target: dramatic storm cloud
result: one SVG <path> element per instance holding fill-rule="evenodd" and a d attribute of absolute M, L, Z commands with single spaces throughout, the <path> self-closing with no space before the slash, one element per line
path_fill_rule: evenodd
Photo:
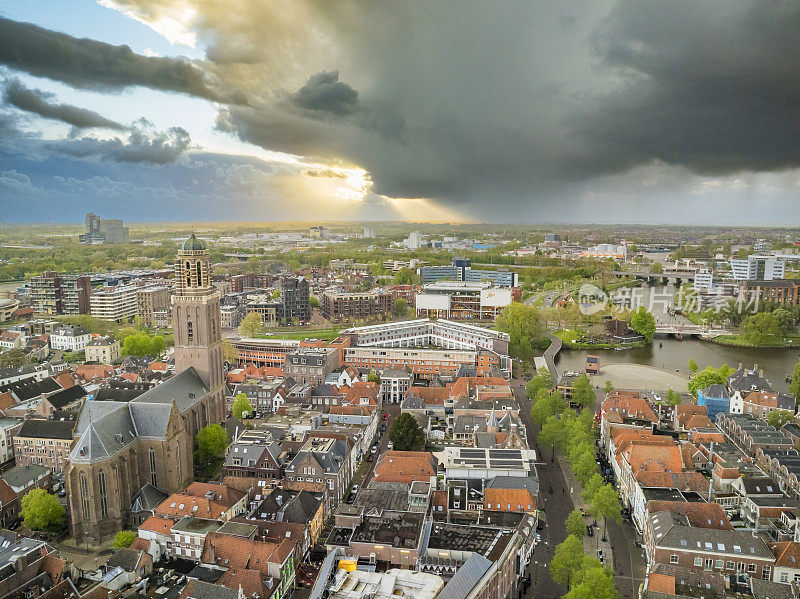
<path fill-rule="evenodd" d="M 192 60 L 133 52 L 124 38 L 116 45 L 0 18 L 0 63 L 11 71 L 54 81 L 82 90 L 135 93 L 136 87 L 208 100 L 209 116 L 198 131 L 172 104 L 167 112 L 173 121 L 158 128 L 180 127 L 190 133 L 137 134 L 108 139 L 84 136 L 52 141 L 47 147 L 60 156 L 169 165 L 193 150 L 188 138 L 218 140 L 298 166 L 287 172 L 247 165 L 231 194 L 246 215 L 242 188 L 257 202 L 262 196 L 317 194 L 316 201 L 344 214 L 342 200 L 386 207 L 388 201 L 424 197 L 450 214 L 495 220 L 661 220 L 686 215 L 674 207 L 702 205 L 702 217 L 713 217 L 758 194 L 761 217 L 773 222 L 800 220 L 800 123 L 796 109 L 800 86 L 800 4 L 795 1 L 711 0 L 701 2 L 610 0 L 537 3 L 520 0 L 405 3 L 308 0 L 103 0 L 99 3 L 194 51 Z M 60 104 L 45 92 L 22 87 L 6 98 L 16 108 L 72 124 L 106 118 L 125 123 L 132 119 L 97 107 Z M 135 108 L 149 119 L 146 102 Z M 236 178 L 220 178 L 233 190 Z"/>
<path fill-rule="evenodd" d="M 211 89 L 202 70 L 186 60 L 157 57 L 147 57 L 136 54 L 126 45 L 113 45 L 85 38 L 81 39 L 42 28 L 30 23 L 21 23 L 0 17 L 0 64 L 38 76 L 58 80 L 79 88 L 115 90 L 130 86 L 142 86 L 156 89 L 180 92 L 219 101 L 226 96 Z"/>
<path fill-rule="evenodd" d="M 61 104 L 54 102 L 55 95 L 36 89 L 27 88 L 17 78 L 8 81 L 3 91 L 3 101 L 21 110 L 35 113 L 45 118 L 57 120 L 78 128 L 107 128 L 115 130 L 124 130 L 126 126 L 106 118 L 96 112 L 68 104 Z"/>

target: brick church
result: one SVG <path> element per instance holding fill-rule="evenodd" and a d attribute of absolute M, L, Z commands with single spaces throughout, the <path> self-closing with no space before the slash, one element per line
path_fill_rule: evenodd
<path fill-rule="evenodd" d="M 65 475 L 68 493 L 72 537 L 81 542 L 105 540 L 129 525 L 130 517 L 136 506 L 179 490 L 193 477 L 193 452 L 195 435 L 204 425 L 224 422 L 224 380 L 219 295 L 211 285 L 209 252 L 204 242 L 192 235 L 183 245 L 175 260 L 175 289 L 172 298 L 176 375 L 132 400 L 88 401 L 83 405 L 75 431 L 76 440 Z"/>

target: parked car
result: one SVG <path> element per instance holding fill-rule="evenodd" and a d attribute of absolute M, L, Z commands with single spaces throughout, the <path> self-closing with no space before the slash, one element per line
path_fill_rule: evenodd
<path fill-rule="evenodd" d="M 372 462 L 374 459 L 373 455 L 371 454 L 370 453 L 367 457 L 367 461 L 370 462 Z"/>
<path fill-rule="evenodd" d="M 377 445 L 373 445 L 371 449 L 371 454 L 373 454 L 377 453 L 378 449 L 378 447 Z"/>
<path fill-rule="evenodd" d="M 382 425 L 380 428 L 380 432 L 382 433 L 386 431 L 387 430 L 385 425 Z"/>
<path fill-rule="evenodd" d="M 383 419 L 384 421 L 388 420 L 388 414 L 386 413 L 383 414 Z"/>
<path fill-rule="evenodd" d="M 393 448 L 393 442 L 391 441 L 390 440 L 387 446 L 389 450 L 392 450 Z"/>
<path fill-rule="evenodd" d="M 604 557 L 604 553 L 602 548 L 599 548 L 597 551 L 597 556 L 602 559 Z"/>

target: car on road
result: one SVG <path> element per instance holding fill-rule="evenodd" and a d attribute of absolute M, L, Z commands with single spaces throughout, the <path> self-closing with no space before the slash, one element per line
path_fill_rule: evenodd
<path fill-rule="evenodd" d="M 371 454 L 373 454 L 377 453 L 378 449 L 378 447 L 377 445 L 373 445 L 371 449 Z"/>
<path fill-rule="evenodd" d="M 384 421 L 388 420 L 388 414 L 386 413 L 384 413 L 382 418 L 383 418 Z"/>
<path fill-rule="evenodd" d="M 380 428 L 380 432 L 382 432 L 382 433 L 386 431 L 386 426 L 384 425 L 383 424 Z"/>
<path fill-rule="evenodd" d="M 599 548 L 597 551 L 597 557 L 601 559 L 604 557 L 604 552 L 602 548 Z"/>
<path fill-rule="evenodd" d="M 373 462 L 374 458 L 372 454 L 369 454 L 367 457 L 367 461 L 369 462 Z"/>
<path fill-rule="evenodd" d="M 389 450 L 392 450 L 393 448 L 393 443 L 390 439 L 387 446 Z"/>
<path fill-rule="evenodd" d="M 540 533 L 537 532 L 535 535 L 535 544 L 537 544 L 541 542 L 541 537 Z"/>

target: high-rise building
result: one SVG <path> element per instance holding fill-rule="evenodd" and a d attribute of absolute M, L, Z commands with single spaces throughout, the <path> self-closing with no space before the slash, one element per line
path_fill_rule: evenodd
<path fill-rule="evenodd" d="M 210 254 L 205 243 L 192 234 L 179 252 L 175 262 L 175 292 L 173 296 L 173 327 L 175 343 L 175 365 L 178 372 L 192 366 L 208 388 L 210 396 L 208 422 L 220 422 L 224 420 L 224 382 L 220 303 L 220 296 L 210 282 Z"/>
<path fill-rule="evenodd" d="M 472 269 L 470 259 L 462 258 L 453 258 L 451 265 L 447 266 L 428 266 L 419 268 L 418 273 L 423 284 L 431 283 L 443 280 L 478 282 L 488 281 L 499 287 L 518 287 L 518 274 L 514 272 L 501 270 L 488 270 Z"/>
<path fill-rule="evenodd" d="M 737 281 L 745 281 L 749 280 L 768 281 L 784 278 L 785 270 L 785 261 L 777 256 L 765 255 L 751 255 L 744 259 L 734 259 L 730 260 L 731 271 L 733 279 Z"/>
<path fill-rule="evenodd" d="M 283 313 L 282 318 L 284 321 L 301 322 L 309 322 L 311 317 L 310 300 L 310 293 L 308 280 L 304 277 L 282 277 L 280 282 L 281 298 L 283 306 Z"/>
<path fill-rule="evenodd" d="M 90 306 L 91 284 L 90 277 L 83 275 L 64 275 L 54 272 L 46 272 L 41 275 L 32 278 L 29 284 L 31 303 L 35 314 L 52 315 L 76 315 L 89 313 Z"/>
<path fill-rule="evenodd" d="M 130 243 L 129 227 L 124 227 L 124 222 L 120 219 L 102 219 L 92 212 L 86 214 L 86 233 L 79 236 L 79 240 L 83 243 L 90 244 L 115 243 Z"/>
<path fill-rule="evenodd" d="M 159 311 L 170 307 L 171 290 L 167 287 L 162 285 L 160 286 L 152 286 L 140 288 L 136 290 L 137 306 L 137 316 L 146 327 L 156 326 L 156 315 Z"/>

